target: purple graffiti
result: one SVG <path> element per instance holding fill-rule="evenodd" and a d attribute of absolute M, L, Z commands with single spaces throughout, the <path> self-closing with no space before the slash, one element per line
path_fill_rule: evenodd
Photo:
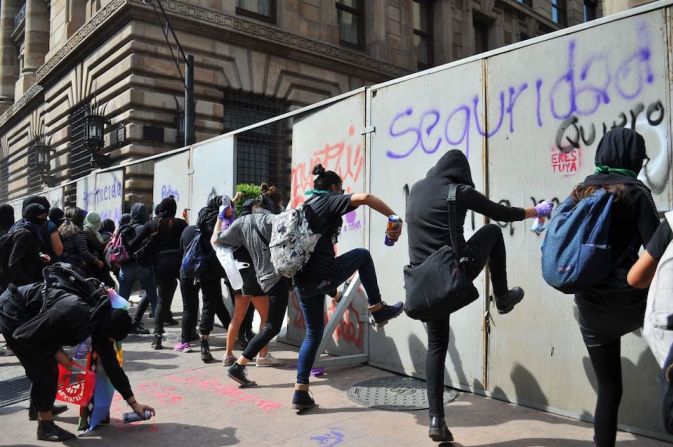
<path fill-rule="evenodd" d="M 180 195 L 178 190 L 173 188 L 171 185 L 163 185 L 161 188 L 161 198 L 164 199 L 172 196 L 176 201 L 180 201 Z"/>
<path fill-rule="evenodd" d="M 458 147 L 469 157 L 471 132 L 488 139 L 508 129 L 510 134 L 516 133 L 517 113 L 523 119 L 529 117 L 531 112 L 535 113 L 537 127 L 542 127 L 546 117 L 566 123 L 573 117 L 585 117 L 593 115 L 603 106 L 611 103 L 613 97 L 630 100 L 642 95 L 648 85 L 655 82 L 648 24 L 642 21 L 635 31 L 636 49 L 622 56 L 581 52 L 577 41 L 573 39 L 568 41 L 562 70 L 548 79 L 534 78 L 535 89 L 529 89 L 530 82 L 517 82 L 501 90 L 489 93 L 485 99 L 483 94 L 472 95 L 470 100 L 461 101 L 442 110 L 435 108 L 421 109 L 409 106 L 393 116 L 388 129 L 389 136 L 395 141 L 395 147 L 386 151 L 387 157 L 393 159 L 405 159 L 420 148 L 424 154 L 433 154 L 442 149 Z M 480 102 L 487 105 L 487 115 L 494 120 L 482 121 L 480 113 Z M 531 103 L 535 101 L 534 112 L 521 105 L 517 107 L 525 98 Z M 619 119 L 625 122 L 628 118 L 624 116 Z M 594 139 L 587 133 L 586 140 Z M 494 109 L 491 116 L 489 107 Z M 509 126 L 504 125 L 506 118 Z"/>

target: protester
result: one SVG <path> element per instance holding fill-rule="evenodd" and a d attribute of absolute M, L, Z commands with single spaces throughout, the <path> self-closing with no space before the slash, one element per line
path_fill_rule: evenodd
<path fill-rule="evenodd" d="M 282 194 L 279 189 L 275 186 L 270 186 L 266 183 L 262 183 L 260 187 L 261 192 L 260 197 L 261 206 L 274 214 L 278 214 L 283 211 L 282 200 Z"/>
<path fill-rule="evenodd" d="M 145 329 L 142 324 L 142 318 L 147 309 L 151 305 L 151 313 L 155 314 L 158 299 L 156 285 L 153 271 L 148 267 L 140 265 L 132 256 L 133 252 L 131 242 L 140 235 L 149 218 L 147 207 L 141 203 L 134 203 L 131 208 L 130 214 L 124 214 L 120 220 L 120 226 L 118 230 L 122 235 L 122 239 L 131 258 L 120 267 L 119 278 L 119 295 L 128 300 L 135 282 L 139 282 L 142 288 L 146 291 L 145 295 L 138 304 L 133 319 L 132 333 L 139 334 L 149 334 L 149 330 Z"/>
<path fill-rule="evenodd" d="M 267 322 L 262 330 L 252 339 L 236 362 L 228 370 L 228 376 L 244 387 L 256 386 L 255 382 L 248 380 L 246 366 L 280 331 L 287 307 L 290 281 L 276 273 L 271 262 L 268 246 L 274 215 L 265 209 L 257 207 L 253 208 L 252 213 L 235 220 L 226 230 L 222 231 L 223 222 L 227 220 L 228 206 L 222 204 L 211 242 L 215 245 L 221 245 L 230 247 L 245 246 L 251 256 L 256 273 L 258 282 L 263 292 L 269 296 L 269 306 Z"/>
<path fill-rule="evenodd" d="M 102 223 L 100 215 L 96 212 L 92 212 L 87 213 L 83 225 L 83 230 L 86 237 L 88 250 L 99 260 L 104 261 L 104 243 L 103 236 L 99 233 Z M 111 276 L 109 267 L 103 262 L 103 267 L 93 266 L 88 266 L 88 273 L 101 281 L 109 287 L 113 288 L 116 286 Z"/>
<path fill-rule="evenodd" d="M 64 249 L 58 230 L 59 227 L 53 222 L 46 220 L 41 224 L 40 231 L 41 236 L 39 239 L 40 246 L 43 253 L 49 256 L 50 260 L 49 262 L 55 262 L 62 256 Z M 47 211 L 48 214 L 50 210 L 50 204 L 47 198 L 43 196 L 28 196 L 22 203 L 23 209 L 32 204 L 37 203 L 43 206 Z"/>
<path fill-rule="evenodd" d="M 636 262 L 640 246 L 650 241 L 659 224 L 659 220 L 650 191 L 637 177 L 647 156 L 644 138 L 635 131 L 625 128 L 616 128 L 607 132 L 599 142 L 595 156 L 596 174 L 589 176 L 571 192 L 571 196 L 577 201 L 589 196 L 600 187 L 615 196 L 611 217 L 610 236 L 611 256 L 614 261 L 612 272 L 607 280 L 574 295 L 579 312 L 579 325 L 598 383 L 598 394 L 594 417 L 594 441 L 597 447 L 611 447 L 615 444 L 619 406 L 622 394 L 621 336 L 642 327 L 646 304 L 647 290 L 631 288 L 627 282 L 627 273 Z M 642 287 L 646 281 L 634 272 L 631 283 Z M 649 248 L 656 254 L 656 241 Z"/>
<path fill-rule="evenodd" d="M 235 363 L 236 359 L 233 354 L 234 345 L 237 340 L 236 336 L 252 303 L 260 316 L 260 332 L 265 326 L 268 318 L 269 308 L 269 297 L 264 293 L 257 280 L 257 276 L 252 257 L 245 246 L 240 246 L 234 253 L 234 257 L 240 262 L 249 264 L 249 267 L 240 271 L 243 282 L 241 293 L 235 293 L 234 315 L 228 329 L 226 349 L 222 362 L 224 366 L 230 367 Z M 268 353 L 268 343 L 257 354 L 256 366 L 279 366 L 284 363 Z M 229 228 L 235 219 L 235 211 L 233 206 L 224 202 L 223 229 Z M 252 214 L 256 208 L 260 208 L 260 203 L 253 199 L 249 199 L 242 205 L 242 212 L 239 218 Z"/>
<path fill-rule="evenodd" d="M 104 219 L 99 230 L 100 235 L 101 233 L 103 246 L 107 244 L 116 230 L 114 221 L 110 219 Z"/>
<path fill-rule="evenodd" d="M 457 238 L 456 243 L 461 245 L 462 255 L 470 259 L 461 264 L 467 277 L 473 281 L 488 263 L 498 313 L 507 314 L 523 299 L 524 291 L 518 287 L 509 290 L 507 278 L 505 246 L 501 228 L 494 224 L 483 225 L 466 243 L 464 236 L 464 223 L 467 212 L 471 210 L 484 215 L 495 221 L 510 222 L 550 215 L 552 208 L 551 202 L 543 202 L 535 207 L 526 209 L 501 205 L 493 202 L 475 190 L 468 161 L 460 150 L 451 150 L 441 157 L 434 167 L 428 171 L 426 177 L 413 185 L 408 197 L 406 217 L 407 221 L 410 265 L 419 265 L 432 254 L 444 246 L 452 246 L 447 198 L 450 184 L 457 184 L 454 228 Z M 442 319 L 427 321 L 428 347 L 426 358 L 427 389 L 429 404 L 430 427 L 429 435 L 434 441 L 451 442 L 453 437 L 444 420 L 443 392 L 444 388 L 444 368 L 450 333 L 449 317 Z M 450 272 L 437 272 L 439 276 Z"/>
<path fill-rule="evenodd" d="M 170 197 L 162 200 L 156 208 L 157 216 L 149 222 L 145 224 L 138 235 L 130 244 L 134 248 L 140 246 L 142 242 L 151 237 L 154 238 L 153 249 L 156 254 L 156 261 L 153 269 L 157 286 L 158 298 L 154 322 L 154 336 L 152 344 L 153 349 L 163 349 L 162 340 L 164 329 L 164 324 L 179 324 L 170 317 L 170 308 L 175 291 L 177 287 L 182 257 L 180 246 L 180 238 L 187 224 L 183 219 L 176 218 L 177 202 Z"/>
<path fill-rule="evenodd" d="M 58 442 L 74 439 L 74 435 L 54 424 L 52 411 L 57 391 L 58 373 L 58 363 L 71 368 L 71 361 L 60 347 L 76 345 L 91 335 L 94 348 L 99 354 L 109 378 L 117 390 L 136 413 L 143 415 L 145 411 L 155 412 L 152 407 L 138 403 L 133 394 L 128 379 L 117 362 L 112 342 L 125 338 L 132 324 L 127 312 L 123 310 L 112 310 L 109 303 L 104 301 L 107 293 L 101 286 L 94 294 L 95 287 L 86 281 L 74 271 L 66 271 L 68 281 L 50 277 L 49 285 L 37 283 L 17 288 L 11 287 L 0 296 L 0 331 L 24 368 L 27 376 L 32 383 L 31 399 L 38 413 L 37 440 Z M 92 303 L 95 297 L 101 304 Z"/>
<path fill-rule="evenodd" d="M 2 274 L 0 278 L 0 287 L 3 291 L 10 283 L 19 286 L 42 280 L 42 268 L 52 260 L 49 256 L 41 252 L 45 235 L 43 228 L 47 218 L 47 210 L 41 203 L 31 203 L 23 209 L 23 218 L 14 224 L 9 233 L 11 238 L 3 249 L 9 252 L 7 259 L 7 265 L 2 266 Z"/>
<path fill-rule="evenodd" d="M 210 333 L 213 329 L 215 314 L 218 313 L 225 328 L 229 323 L 230 317 L 223 302 L 222 287 L 222 280 L 225 275 L 222 267 L 215 255 L 210 240 L 217 220 L 218 210 L 222 200 L 222 196 L 216 196 L 209 201 L 206 207 L 202 208 L 198 214 L 197 225 L 186 227 L 181 236 L 180 246 L 184 257 L 190 244 L 199 234 L 199 242 L 205 264 L 196 275 L 192 272 L 181 267 L 180 274 L 180 286 L 183 302 L 183 312 L 181 342 L 175 346 L 175 350 L 185 352 L 191 352 L 190 339 L 196 325 L 198 314 L 198 295 L 200 289 L 203 296 L 203 304 L 199 329 L 200 333 L 200 345 L 201 360 L 206 363 L 213 360 L 208 340 Z"/>
<path fill-rule="evenodd" d="M 309 222 L 314 233 L 321 235 L 308 262 L 295 277 L 296 291 L 306 324 L 305 337 L 300 349 L 297 370 L 297 381 L 293 398 L 293 407 L 300 410 L 311 409 L 315 404 L 313 399 L 309 394 L 309 377 L 324 330 L 324 296 L 346 281 L 357 271 L 367 294 L 370 312 L 376 324 L 381 326 L 402 313 L 402 303 L 398 302 L 391 306 L 382 301 L 377 281 L 376 271 L 369 251 L 363 248 L 352 250 L 336 257 L 334 246 L 337 242 L 343 222 L 341 217 L 362 205 L 366 205 L 387 217 L 395 214 L 393 210 L 376 196 L 366 193 L 344 194 L 342 179 L 334 171 L 327 171 L 319 164 L 313 168 L 314 182 L 314 189 L 307 191 L 308 198 L 304 206 L 311 209 Z M 388 231 L 388 235 L 394 242 L 401 235 L 401 227 Z"/>
<path fill-rule="evenodd" d="M 15 222 L 14 214 L 14 210 L 12 206 L 8 204 L 0 205 L 0 237 L 8 234 Z"/>
<path fill-rule="evenodd" d="M 63 242 L 64 250 L 62 259 L 80 270 L 84 273 L 90 272 L 94 269 L 102 269 L 104 265 L 103 261 L 95 256 L 89 249 L 86 233 L 83 228 L 86 212 L 78 207 L 71 207 L 66 210 L 64 223 L 60 226 L 58 231 Z"/>
<path fill-rule="evenodd" d="M 56 228 L 60 227 L 63 222 L 65 219 L 65 215 L 62 209 L 61 209 L 57 207 L 51 207 L 49 210 L 48 216 L 48 220 L 55 225 Z"/>

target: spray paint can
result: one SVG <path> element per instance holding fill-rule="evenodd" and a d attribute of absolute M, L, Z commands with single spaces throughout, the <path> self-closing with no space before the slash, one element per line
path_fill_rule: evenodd
<path fill-rule="evenodd" d="M 541 234 L 545 229 L 545 218 L 543 217 L 536 217 L 534 220 L 533 224 L 531 227 L 531 231 L 535 232 L 537 234 Z"/>
<path fill-rule="evenodd" d="M 145 420 L 149 420 L 152 416 L 152 414 L 149 410 L 145 410 L 144 413 L 144 417 L 140 415 L 133 411 L 131 412 L 127 412 L 123 413 L 122 418 L 123 423 L 129 423 L 141 421 Z"/>
<path fill-rule="evenodd" d="M 390 231 L 399 228 L 401 224 L 401 219 L 398 215 L 392 215 L 388 217 L 387 231 Z M 389 238 L 387 234 L 386 234 L 384 242 L 386 246 L 393 246 L 395 242 Z"/>

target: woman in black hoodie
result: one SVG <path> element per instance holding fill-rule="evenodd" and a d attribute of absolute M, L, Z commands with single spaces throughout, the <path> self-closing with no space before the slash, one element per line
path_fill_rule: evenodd
<path fill-rule="evenodd" d="M 507 283 L 505 246 L 501 228 L 494 224 L 489 224 L 480 228 L 467 242 L 464 238 L 464 220 L 469 209 L 497 221 L 510 222 L 541 216 L 549 216 L 553 205 L 549 202 L 543 202 L 535 207 L 526 209 L 504 206 L 493 202 L 475 190 L 468 161 L 460 150 L 451 150 L 444 155 L 423 179 L 413 185 L 408 198 L 406 215 L 408 230 L 410 265 L 417 265 L 445 245 L 452 246 L 449 229 L 449 219 L 447 198 L 450 184 L 457 184 L 455 212 L 455 226 L 458 248 L 468 260 L 462 264 L 466 275 L 472 280 L 477 277 L 488 261 L 497 309 L 502 315 L 510 312 L 523 297 L 524 291 L 518 286 L 510 290 Z M 427 321 L 428 349 L 426 357 L 427 389 L 430 407 L 429 411 L 431 421 L 429 435 L 435 441 L 451 442 L 454 438 L 444 422 L 443 396 L 444 382 L 444 366 L 449 339 L 449 318 Z"/>
<path fill-rule="evenodd" d="M 139 235 L 130 243 L 136 250 L 146 238 L 155 237 L 154 246 L 156 257 L 153 269 L 157 285 L 158 299 L 154 322 L 154 339 L 152 345 L 153 349 L 162 349 L 162 337 L 165 322 L 169 319 L 172 300 L 177 287 L 182 258 L 182 252 L 180 248 L 180 238 L 187 224 L 183 219 L 176 218 L 177 204 L 173 198 L 169 197 L 161 201 L 157 208 L 157 216 L 148 223 L 144 225 Z"/>
<path fill-rule="evenodd" d="M 629 269 L 637 262 L 640 247 L 648 242 L 660 223 L 650 190 L 636 178 L 647 156 L 643 137 L 632 129 L 618 128 L 607 132 L 599 143 L 595 156 L 596 174 L 587 177 L 584 182 L 576 186 L 570 195 L 577 201 L 589 196 L 598 189 L 604 189 L 615 196 L 611 217 L 610 240 L 613 270 L 607 280 L 574 295 L 579 312 L 579 327 L 598 381 L 598 396 L 594 416 L 594 441 L 597 447 L 613 447 L 615 443 L 619 408 L 622 392 L 621 355 L 620 341 L 622 336 L 641 327 L 643 323 L 648 290 L 631 288 L 626 281 Z"/>

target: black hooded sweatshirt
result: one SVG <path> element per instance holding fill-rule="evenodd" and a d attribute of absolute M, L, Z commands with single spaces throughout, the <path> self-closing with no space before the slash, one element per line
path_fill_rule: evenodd
<path fill-rule="evenodd" d="M 626 280 L 628 271 L 638 258 L 639 247 L 649 241 L 659 224 L 658 216 L 649 189 L 639 181 L 631 177 L 617 173 L 589 175 L 582 184 L 586 186 L 597 186 L 623 184 L 626 189 L 624 197 L 615 201 L 611 215 L 610 240 L 614 269 L 606 281 L 575 295 L 575 299 L 579 312 L 579 324 L 585 343 L 591 346 L 607 343 L 642 326 L 646 304 L 647 290 L 630 288 Z M 630 129 L 617 128 L 610 131 L 599 142 L 595 158 L 595 164 L 612 168 L 627 169 L 637 173 L 641 170 L 646 155 L 644 139 L 640 135 Z"/>
<path fill-rule="evenodd" d="M 408 236 L 410 262 L 416 265 L 445 245 L 451 246 L 447 197 L 450 183 L 460 185 L 457 190 L 456 217 L 457 242 L 461 247 L 465 245 L 464 232 L 464 220 L 469 209 L 495 220 L 503 222 L 519 221 L 525 218 L 524 208 L 509 207 L 495 203 L 474 189 L 474 185 L 468 160 L 460 150 L 451 150 L 445 154 L 427 174 L 425 178 L 415 183 L 411 189 L 407 202 L 406 220 Z"/>

